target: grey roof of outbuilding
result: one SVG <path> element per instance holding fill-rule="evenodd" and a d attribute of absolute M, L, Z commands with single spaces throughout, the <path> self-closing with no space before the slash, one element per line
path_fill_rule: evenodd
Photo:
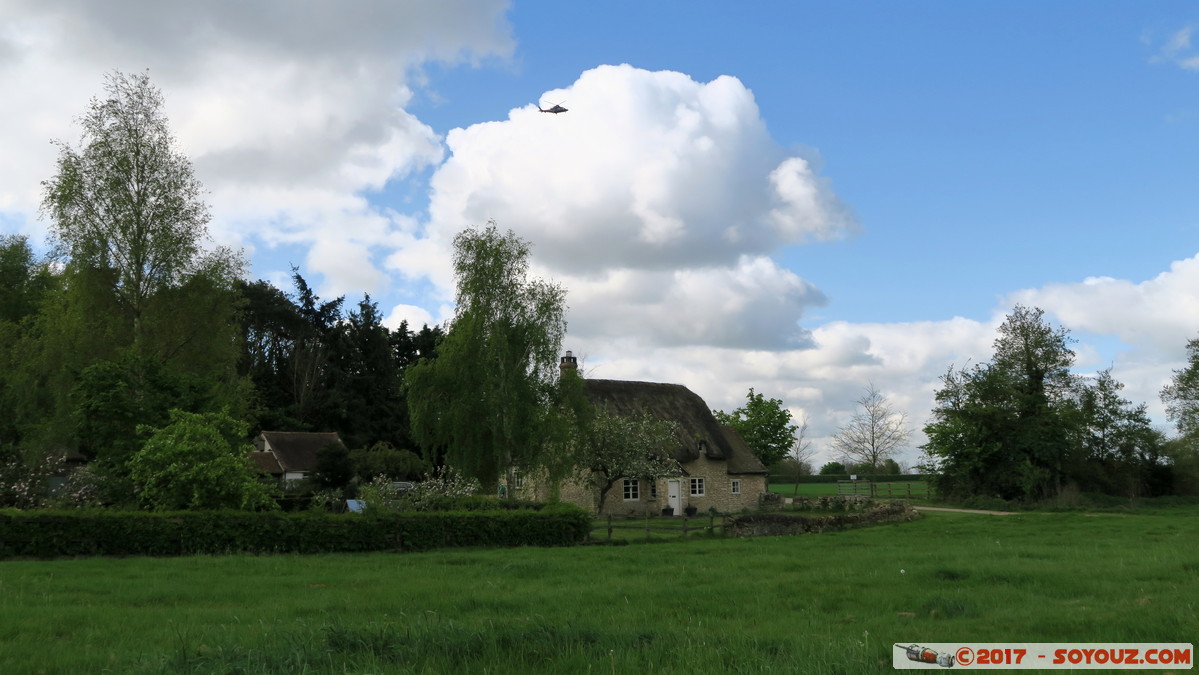
<path fill-rule="evenodd" d="M 294 432 L 264 431 L 260 435 L 267 442 L 260 447 L 261 451 L 269 448 L 275 455 L 282 471 L 291 471 L 304 472 L 311 471 L 316 462 L 318 450 L 329 445 L 344 445 L 336 432 Z"/>

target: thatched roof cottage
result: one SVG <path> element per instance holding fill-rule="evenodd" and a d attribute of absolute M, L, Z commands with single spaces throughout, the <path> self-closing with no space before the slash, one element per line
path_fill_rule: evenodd
<path fill-rule="evenodd" d="M 653 480 L 626 479 L 615 485 L 600 508 L 600 513 L 623 514 L 657 513 L 670 507 L 677 516 L 690 506 L 703 513 L 712 508 L 725 513 L 758 507 L 760 498 L 767 490 L 767 470 L 734 428 L 720 425 L 703 399 L 683 385 L 632 381 L 584 379 L 584 391 L 591 404 L 617 414 L 632 415 L 644 412 L 658 419 L 674 422 L 678 429 L 678 442 L 673 454 L 683 470 L 676 476 L 663 476 Z M 581 481 L 567 481 L 560 489 L 560 498 L 594 510 L 599 493 L 584 486 Z M 561 359 L 564 372 L 577 368 L 575 357 L 569 352 Z M 544 498 L 546 491 L 543 486 L 534 486 L 535 496 Z"/>

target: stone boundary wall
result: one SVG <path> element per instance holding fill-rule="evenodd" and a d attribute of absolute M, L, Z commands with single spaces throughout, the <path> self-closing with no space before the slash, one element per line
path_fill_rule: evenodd
<path fill-rule="evenodd" d="M 908 503 L 899 500 L 882 502 L 860 496 L 799 498 L 794 501 L 791 512 L 786 512 L 744 515 L 727 520 L 724 528 L 726 535 L 734 537 L 754 537 L 792 535 L 832 531 L 892 522 L 906 522 L 919 519 L 921 514 Z M 801 515 L 795 511 L 813 513 L 810 516 Z"/>

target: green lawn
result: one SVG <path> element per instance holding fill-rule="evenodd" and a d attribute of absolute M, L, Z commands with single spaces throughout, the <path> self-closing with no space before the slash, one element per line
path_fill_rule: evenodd
<path fill-rule="evenodd" d="M 0 673 L 563 673 L 888 672 L 891 643 L 971 641 L 1014 642 L 1191 642 L 1199 631 L 1199 507 L 1149 515 L 1029 513 L 1006 516 L 934 514 L 920 521 L 826 534 L 747 540 L 693 538 L 654 545 L 451 551 L 416 554 L 98 559 L 0 562 Z"/>

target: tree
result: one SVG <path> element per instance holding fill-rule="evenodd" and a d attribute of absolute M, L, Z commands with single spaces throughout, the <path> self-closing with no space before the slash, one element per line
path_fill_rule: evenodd
<path fill-rule="evenodd" d="M 313 466 L 311 481 L 316 488 L 326 490 L 343 488 L 349 484 L 354 475 L 350 452 L 345 446 L 339 443 L 332 443 L 317 450 L 316 461 Z"/>
<path fill-rule="evenodd" d="M 432 471 L 431 463 L 410 450 L 399 450 L 385 442 L 379 442 L 369 448 L 350 450 L 350 458 L 356 478 L 364 483 L 382 475 L 391 481 L 417 480 Z"/>
<path fill-rule="evenodd" d="M 340 426 L 349 447 L 368 447 L 376 442 L 407 443 L 407 412 L 402 390 L 403 374 L 398 367 L 389 329 L 383 325 L 377 304 L 367 294 L 341 325 L 342 335 L 333 354 L 333 360 L 337 367 L 336 391 L 345 415 Z"/>
<path fill-rule="evenodd" d="M 58 280 L 46 262 L 37 260 L 25 237 L 4 235 L 0 237 L 0 410 L 9 411 L 0 418 L 0 446 L 6 443 L 21 444 L 23 437 L 22 401 L 32 394 L 23 387 L 18 374 L 27 367 L 18 346 L 33 328 L 32 324 L 46 296 L 56 289 Z"/>
<path fill-rule="evenodd" d="M 848 473 L 845 467 L 842 463 L 835 461 L 831 461 L 822 466 L 818 475 L 842 475 Z"/>
<path fill-rule="evenodd" d="M 768 467 L 776 464 L 787 456 L 796 441 L 796 433 L 799 428 L 792 423 L 792 416 L 779 399 L 767 399 L 750 387 L 745 405 L 736 409 L 730 414 L 718 410 L 712 412 L 720 424 L 732 426 L 743 436 L 751 449 L 762 463 Z"/>
<path fill-rule="evenodd" d="M 794 442 L 787 458 L 794 462 L 795 480 L 794 494 L 798 496 L 798 488 L 801 476 L 811 473 L 811 461 L 814 455 L 814 450 L 811 440 L 807 439 L 808 422 L 805 416 L 798 428 Z"/>
<path fill-rule="evenodd" d="M 0 324 L 18 325 L 26 318 L 35 314 L 45 294 L 55 286 L 55 280 L 47 262 L 37 260 L 25 237 L 13 235 L 2 235 L 0 239 Z"/>
<path fill-rule="evenodd" d="M 1187 341 L 1187 367 L 1173 371 L 1174 375 L 1170 383 L 1163 388 L 1160 395 L 1166 406 L 1166 411 L 1169 419 L 1174 422 L 1179 433 L 1182 437 L 1190 439 L 1199 439 L 1199 338 Z"/>
<path fill-rule="evenodd" d="M 26 429 L 26 443 L 50 454 L 75 446 L 99 455 L 107 451 L 77 423 L 83 415 L 103 425 L 106 404 L 119 403 L 129 433 L 110 434 L 107 439 L 129 440 L 138 424 L 160 425 L 164 420 L 159 412 L 173 406 L 194 411 L 228 409 L 241 415 L 247 388 L 238 374 L 237 301 L 234 284 L 245 265 L 239 254 L 212 246 L 207 234 L 208 211 L 189 161 L 175 149 L 164 112 L 162 95 L 145 74 L 128 76 L 117 72 L 108 76 L 103 97 L 93 98 L 86 113 L 79 120 L 82 130 L 79 147 L 56 140 L 59 153 L 55 175 L 43 183 L 42 214 L 49 218 L 51 239 L 63 264 L 55 267 L 59 280 L 54 290 L 46 294 L 15 350 L 21 365 L 11 376 L 21 394 L 13 403 Z M 188 391 L 188 402 L 167 399 L 130 407 L 124 403 L 148 400 L 158 395 L 137 373 L 155 370 Z M 92 370 L 90 379 L 81 379 L 93 366 L 103 371 L 105 364 L 138 364 L 122 378 Z M 139 417 L 141 411 L 152 411 L 150 417 Z M 124 448 L 114 454 L 128 457 Z"/>
<path fill-rule="evenodd" d="M 259 481 L 249 458 L 251 447 L 243 442 L 246 426 L 223 413 L 196 414 L 172 409 L 169 423 L 160 429 L 144 429 L 151 436 L 130 461 L 131 477 L 136 487 L 140 501 L 151 510 L 209 509 L 230 508 L 248 510 L 276 509 L 269 487 Z"/>
<path fill-rule="evenodd" d="M 911 433 L 907 426 L 906 414 L 895 410 L 886 397 L 870 383 L 864 395 L 857 402 L 861 409 L 833 437 L 832 448 L 845 458 L 858 465 L 866 465 L 876 472 L 887 459 L 906 443 Z"/>
<path fill-rule="evenodd" d="M 340 401 L 333 399 L 336 366 L 331 357 L 340 337 L 340 325 L 344 296 L 324 302 L 315 294 L 297 270 L 293 268 L 293 278 L 298 294 L 297 310 L 300 320 L 294 340 L 289 371 L 293 413 L 295 418 L 310 429 L 330 428 L 333 421 L 340 419 Z"/>
<path fill-rule="evenodd" d="M 510 231 L 501 235 L 493 221 L 486 228 L 465 230 L 454 237 L 454 267 L 457 284 L 457 305 L 454 319 L 435 360 L 424 359 L 409 368 L 406 376 L 412 432 L 428 458 L 444 449 L 447 463 L 493 490 L 501 473 L 519 468 L 526 471 L 545 463 L 548 431 L 553 425 L 558 374 L 557 359 L 565 329 L 565 290 L 545 280 L 527 278 L 529 245 Z"/>
<path fill-rule="evenodd" d="M 600 408 L 583 428 L 578 436 L 576 456 L 577 466 L 587 469 L 586 480 L 589 486 L 597 491 L 597 511 L 601 508 L 609 492 L 616 483 L 625 479 L 653 479 L 661 476 L 681 474 L 680 465 L 670 452 L 671 445 L 677 443 L 678 433 L 676 424 L 656 419 L 644 413 L 637 416 L 622 416 Z"/>
<path fill-rule="evenodd" d="M 1171 486 L 1170 468 L 1164 462 L 1164 440 L 1161 433 L 1154 429 L 1144 403 L 1136 406 L 1118 394 L 1124 385 L 1113 378 L 1109 367 L 1081 389 L 1079 408 L 1081 419 L 1081 445 L 1066 473 L 1084 490 L 1127 495 L 1131 497 L 1166 493 Z"/>
<path fill-rule="evenodd" d="M 182 382 L 166 373 L 155 362 L 132 353 L 125 353 L 116 359 L 100 361 L 83 369 L 71 394 L 75 404 L 75 419 L 81 454 L 90 459 L 99 461 L 106 470 L 121 476 L 127 472 L 126 463 L 137 451 L 145 440 L 137 434 L 139 426 L 159 427 L 168 423 L 171 408 L 192 408 L 185 399 L 186 393 Z"/>
<path fill-rule="evenodd" d="M 1048 325 L 1040 309 L 1017 305 L 1000 326 L 992 362 L 961 370 L 950 369 L 942 379 L 943 386 L 936 396 L 937 404 L 924 431 L 929 440 L 923 447 L 939 468 L 938 489 L 942 494 L 965 496 L 980 494 L 1003 498 L 1032 500 L 1058 493 L 1066 476 L 1066 462 L 1077 447 L 1082 419 L 1077 406 L 1079 382 L 1069 371 L 1074 359 L 1068 331 Z"/>
<path fill-rule="evenodd" d="M 132 75 L 115 72 L 106 77 L 106 97 L 92 100 L 88 111 L 81 117 L 82 147 L 77 149 L 62 141 L 55 142 L 59 150 L 56 175 L 43 183 L 42 211 L 52 219 L 51 232 L 61 251 L 78 264 L 115 271 L 111 288 L 133 325 L 135 344 L 141 338 L 141 320 L 152 297 L 161 289 L 179 284 L 184 278 L 201 272 L 225 278 L 235 277 L 245 264 L 227 248 L 208 255 L 202 250 L 207 236 L 208 208 L 201 198 L 203 191 L 189 160 L 176 149 L 163 109 L 164 99 L 145 73 Z"/>

